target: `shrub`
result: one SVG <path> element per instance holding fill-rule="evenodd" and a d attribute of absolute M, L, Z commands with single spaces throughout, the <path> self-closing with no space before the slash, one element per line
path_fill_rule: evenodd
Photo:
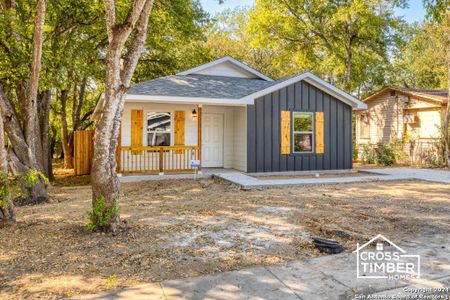
<path fill-rule="evenodd" d="M 445 141 L 439 140 L 439 141 L 433 144 L 431 148 L 425 151 L 421 155 L 426 167 L 435 168 L 439 168 L 446 167 L 446 152 L 445 147 L 446 149 Z"/>
<path fill-rule="evenodd" d="M 376 149 L 376 163 L 379 164 L 386 166 L 390 166 L 394 164 L 396 160 L 396 158 L 394 148 L 391 144 L 379 144 L 377 148 Z"/>
<path fill-rule="evenodd" d="M 109 207 L 103 197 L 99 197 L 92 203 L 92 211 L 87 212 L 88 217 L 89 221 L 87 225 L 88 230 L 92 232 L 94 231 L 107 229 L 109 223 L 112 217 L 119 213 L 118 201 L 117 203 L 116 199 Z"/>
<path fill-rule="evenodd" d="M 450 129 L 449 132 L 445 133 L 444 126 L 440 126 L 442 127 L 439 127 L 439 138 L 437 142 L 433 144 L 433 149 L 434 155 L 432 155 L 429 159 L 425 159 L 427 166 L 434 167 L 446 167 L 447 165 L 446 144 L 445 137 L 450 135 Z"/>
<path fill-rule="evenodd" d="M 410 160 L 408 155 L 405 151 L 405 146 L 407 142 L 407 139 L 403 140 L 393 137 L 392 137 L 388 145 L 392 150 L 394 153 L 395 161 L 396 163 L 405 164 L 409 164 Z"/>
<path fill-rule="evenodd" d="M 376 153 L 375 148 L 373 145 L 369 144 L 365 144 L 363 145 L 362 146 L 361 157 L 361 161 L 365 164 L 374 164 L 376 161 Z"/>
<path fill-rule="evenodd" d="M 45 175 L 38 171 L 33 169 L 31 169 L 26 172 L 20 173 L 16 175 L 5 173 L 0 171 L 0 205 L 4 206 L 6 202 L 7 197 L 14 199 L 15 204 L 23 204 L 23 202 L 28 196 L 26 192 L 27 189 L 31 189 L 42 180 L 45 184 L 49 184 L 49 180 Z"/>
<path fill-rule="evenodd" d="M 22 173 L 17 176 L 24 183 L 25 187 L 30 189 L 34 187 L 35 185 L 39 183 L 40 180 L 43 180 L 46 185 L 48 185 L 49 181 L 47 177 L 42 173 L 34 169 L 29 169 L 26 173 Z"/>
<path fill-rule="evenodd" d="M 10 184 L 9 181 L 8 174 L 5 173 L 0 171 L 0 206 L 4 208 L 6 208 L 8 205 L 7 199 L 10 195 L 10 191 L 9 188 Z"/>
<path fill-rule="evenodd" d="M 357 160 L 358 158 L 358 149 L 355 142 L 353 142 L 352 152 L 352 156 L 353 160 Z"/>

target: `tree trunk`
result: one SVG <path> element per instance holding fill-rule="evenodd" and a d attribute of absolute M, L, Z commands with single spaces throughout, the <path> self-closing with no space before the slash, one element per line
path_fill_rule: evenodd
<path fill-rule="evenodd" d="M 450 133 L 449 129 L 450 121 L 450 27 L 447 31 L 447 55 L 448 77 L 448 92 L 447 103 L 444 118 L 444 137 L 446 145 L 447 167 L 450 168 Z M 450 13 L 447 14 L 447 20 L 449 24 L 450 22 Z"/>
<path fill-rule="evenodd" d="M 64 155 L 64 169 L 74 169 L 73 160 L 73 152 L 70 146 L 68 129 L 67 118 L 67 111 L 66 111 L 68 92 L 67 90 L 63 90 L 60 95 L 61 109 L 61 140 L 62 148 Z"/>
<path fill-rule="evenodd" d="M 116 172 L 116 152 L 118 144 L 118 138 L 125 97 L 142 50 L 147 34 L 149 17 L 153 6 L 153 0 L 134 0 L 124 23 L 120 24 L 116 23 L 116 13 L 115 0 L 104 0 L 106 24 L 108 35 L 108 45 L 105 90 L 105 105 L 100 119 L 97 124 L 94 139 L 95 143 L 91 178 L 93 193 L 93 202 L 104 199 L 106 212 L 118 205 L 120 190 L 120 184 Z M 115 231 L 120 221 L 119 213 L 115 213 L 107 222 L 107 227 L 100 229 Z M 132 37 L 124 58 L 122 56 L 126 43 Z"/>
<path fill-rule="evenodd" d="M 0 113 L 0 184 L 1 182 L 0 189 L 5 194 L 4 198 L 0 198 L 0 227 L 8 226 L 16 222 L 15 210 L 14 205 L 8 193 L 9 188 L 7 183 L 8 177 L 8 170 L 6 153 L 5 146 L 5 138 L 3 126 L 3 119 Z"/>
<path fill-rule="evenodd" d="M 52 125 L 51 128 L 51 134 L 50 151 L 50 161 L 53 158 L 56 153 L 56 139 L 57 131 L 56 127 Z"/>
<path fill-rule="evenodd" d="M 44 91 L 38 96 L 39 102 L 39 114 L 40 132 L 42 147 L 42 162 L 44 170 L 44 175 L 51 180 L 53 180 L 52 165 L 51 155 L 50 134 L 50 117 L 51 95 L 51 91 Z"/>
<path fill-rule="evenodd" d="M 63 150 L 64 156 L 63 154 L 64 164 L 64 169 L 74 169 L 74 161 L 70 147 L 65 143 L 62 144 L 63 148 Z"/>
<path fill-rule="evenodd" d="M 20 120 L 12 103 L 5 94 L 0 85 L 0 112 L 5 121 L 3 125 L 12 147 L 7 154 L 10 164 L 10 169 L 14 175 L 20 175 L 27 174 L 31 169 L 46 174 L 46 167 L 44 163 L 49 156 L 44 157 L 39 109 L 40 103 L 38 97 L 38 91 L 41 67 L 43 37 L 46 6 L 46 0 L 37 0 L 34 22 L 30 77 L 22 82 L 18 82 L 16 91 L 19 103 L 18 107 L 22 114 Z M 38 203 L 48 198 L 46 191 L 46 186 L 44 181 L 41 177 L 38 183 L 33 187 L 28 187 L 22 182 L 23 191 L 28 193 L 29 198 L 27 202 Z M 43 112 L 44 118 L 48 119 L 47 112 Z"/>
<path fill-rule="evenodd" d="M 38 182 L 32 187 L 28 187 L 23 180 L 19 180 L 19 183 L 23 192 L 27 194 L 28 198 L 21 203 L 25 205 L 28 204 L 38 204 L 46 201 L 48 198 L 48 196 L 45 182 L 41 177 Z M 33 169 L 23 164 L 22 164 L 20 160 L 12 149 L 8 152 L 8 160 L 10 164 L 10 168 L 13 174 L 14 175 L 20 177 L 20 175 L 26 174 Z"/>
<path fill-rule="evenodd" d="M 347 92 L 350 92 L 350 84 L 352 69 L 352 53 L 350 49 L 347 52 L 347 57 L 345 63 L 345 71 L 343 84 L 344 88 Z"/>
<path fill-rule="evenodd" d="M 100 120 L 97 124 L 94 139 L 94 149 L 93 164 L 91 172 L 91 178 L 93 193 L 93 201 L 100 199 L 104 199 L 107 210 L 111 209 L 119 202 L 120 188 L 120 183 L 117 176 L 115 155 L 118 141 L 117 140 L 120 126 L 115 126 L 116 123 L 120 123 L 122 112 L 120 107 L 123 108 L 124 96 L 124 92 L 110 91 L 105 96 L 106 103 L 116 103 L 118 105 L 106 107 Z M 115 231 L 120 222 L 120 218 L 119 214 L 114 214 L 109 221 L 108 227 L 104 229 L 111 231 Z M 114 77 L 111 81 L 117 81 Z"/>

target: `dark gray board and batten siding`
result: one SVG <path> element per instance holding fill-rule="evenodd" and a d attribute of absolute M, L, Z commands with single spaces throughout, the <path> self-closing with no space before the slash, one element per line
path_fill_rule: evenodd
<path fill-rule="evenodd" d="M 248 105 L 247 110 L 248 133 L 247 137 L 247 172 L 269 172 L 292 171 L 345 169 L 352 169 L 352 108 L 348 105 L 306 82 L 301 81 L 256 99 L 254 105 Z M 287 111 L 324 112 L 324 143 L 325 149 L 324 154 L 306 153 L 292 153 L 288 155 L 280 154 L 280 146 L 281 124 L 280 119 L 281 111 Z"/>

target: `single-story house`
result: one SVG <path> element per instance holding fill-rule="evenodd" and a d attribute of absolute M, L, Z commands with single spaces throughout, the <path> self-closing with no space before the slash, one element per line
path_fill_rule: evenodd
<path fill-rule="evenodd" d="M 357 112 L 356 117 L 356 142 L 358 146 L 369 144 L 387 143 L 393 138 L 407 142 L 413 148 L 426 148 L 436 142 L 440 135 L 440 129 L 442 125 L 443 115 L 447 102 L 448 93 L 444 90 L 431 90 L 396 87 L 385 87 L 362 101 L 369 106 L 367 110 Z"/>
<path fill-rule="evenodd" d="M 231 168 L 246 172 L 266 172 L 312 170 L 352 169 L 352 110 L 366 109 L 366 104 L 310 73 L 304 73 L 282 80 L 274 80 L 230 57 L 225 57 L 177 74 L 138 83 L 132 86 L 126 97 L 122 122 L 118 155 L 118 172 L 123 173 L 159 173 L 192 171 L 198 162 L 202 168 Z"/>

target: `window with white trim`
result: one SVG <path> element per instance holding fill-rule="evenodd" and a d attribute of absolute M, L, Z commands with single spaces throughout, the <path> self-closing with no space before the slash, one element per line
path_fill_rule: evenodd
<path fill-rule="evenodd" d="M 368 114 L 366 113 L 364 113 L 360 115 L 360 138 L 363 139 L 369 139 L 370 137 L 370 119 Z"/>
<path fill-rule="evenodd" d="M 293 112 L 293 153 L 309 153 L 313 152 L 314 130 L 314 116 L 312 112 Z"/>
<path fill-rule="evenodd" d="M 147 146 L 170 146 L 171 142 L 171 112 L 148 112 L 147 115 Z"/>

